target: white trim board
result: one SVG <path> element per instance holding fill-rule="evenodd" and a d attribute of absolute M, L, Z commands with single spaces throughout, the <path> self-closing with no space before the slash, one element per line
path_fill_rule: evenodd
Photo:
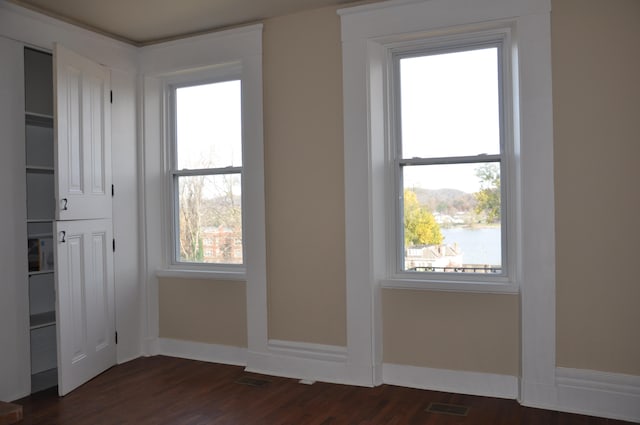
<path fill-rule="evenodd" d="M 350 385 L 362 386 L 366 380 L 362 373 L 371 373 L 371 368 L 367 368 L 365 364 L 348 362 L 346 347 L 290 341 L 270 340 L 268 344 L 268 352 L 249 351 L 247 348 L 163 338 L 148 339 L 148 353 L 215 363 L 244 366 L 246 371 L 274 376 Z"/>
<path fill-rule="evenodd" d="M 268 341 L 267 352 L 253 351 L 249 350 L 247 371 L 264 374 L 312 381 L 316 381 L 359 386 L 371 386 L 370 381 L 371 367 L 364 361 L 355 361 L 353 356 L 348 356 L 348 347 L 301 342 L 276 340 L 272 339 Z"/>
<path fill-rule="evenodd" d="M 520 289 L 521 307 L 521 373 L 519 399 L 526 404 L 543 404 L 552 408 L 557 405 L 555 375 L 555 260 L 552 97 L 551 86 L 550 0 L 431 0 L 427 1 L 388 1 L 365 7 L 340 9 L 342 35 L 345 189 L 345 222 L 348 355 L 361 358 L 374 368 L 371 380 L 374 385 L 380 383 L 377 378 L 382 357 L 382 318 L 380 295 L 382 283 L 389 280 L 387 242 L 386 192 L 388 183 L 385 168 L 387 157 L 385 142 L 387 136 L 384 82 L 388 50 L 396 43 L 480 29 L 495 25 L 512 28 L 517 51 L 512 66 L 515 94 L 513 123 L 518 139 L 517 154 L 521 161 L 514 184 L 519 188 L 514 204 L 518 219 L 514 230 L 517 258 L 514 276 L 515 286 Z"/>
<path fill-rule="evenodd" d="M 269 351 L 280 354 L 303 358 L 330 361 L 344 362 L 347 358 L 347 352 L 346 347 L 329 345 L 306 343 L 270 339 L 268 342 Z"/>
<path fill-rule="evenodd" d="M 223 345 L 205 343 L 163 338 L 157 338 L 157 354 L 174 357 L 224 364 L 242 366 L 246 366 L 247 362 L 247 349 L 243 347 L 238 347 Z"/>
<path fill-rule="evenodd" d="M 518 395 L 519 379 L 515 376 L 465 371 L 460 371 L 384 363 L 382 367 L 383 381 L 386 384 L 435 391 L 511 399 L 516 399 Z"/>
<path fill-rule="evenodd" d="M 640 422 L 640 376 L 558 367 L 556 371 L 556 379 L 558 390 L 558 403 L 557 410 L 635 422 Z"/>
<path fill-rule="evenodd" d="M 115 39 L 80 27 L 6 1 L 0 1 L 0 36 L 4 36 L 32 46 L 53 50 L 53 42 L 62 44 L 80 54 L 111 68 L 131 72 L 136 71 L 138 49 L 134 46 Z"/>
<path fill-rule="evenodd" d="M 331 360 L 322 360 L 275 353 L 271 354 L 260 352 L 248 352 L 248 365 L 246 369 L 249 372 L 295 379 L 339 384 L 361 386 L 370 386 L 364 377 L 359 375 L 345 362 L 338 362 Z"/>

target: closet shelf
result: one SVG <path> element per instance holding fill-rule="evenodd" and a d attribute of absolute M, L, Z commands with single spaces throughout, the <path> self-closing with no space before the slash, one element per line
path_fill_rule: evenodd
<path fill-rule="evenodd" d="M 53 128 L 53 116 L 51 115 L 30 112 L 26 111 L 25 114 L 25 124 L 28 125 L 38 126 L 42 127 Z"/>
<path fill-rule="evenodd" d="M 26 171 L 28 172 L 37 173 L 41 173 L 50 174 L 54 173 L 54 167 L 52 166 L 27 165 L 26 165 Z"/>
<path fill-rule="evenodd" d="M 54 325 L 55 325 L 56 321 L 56 315 L 55 311 L 48 312 L 30 315 L 30 329 L 32 330 Z"/>
<path fill-rule="evenodd" d="M 54 272 L 54 270 L 46 270 L 42 271 L 31 271 L 28 273 L 30 277 L 31 276 L 44 275 L 49 274 L 53 274 Z"/>

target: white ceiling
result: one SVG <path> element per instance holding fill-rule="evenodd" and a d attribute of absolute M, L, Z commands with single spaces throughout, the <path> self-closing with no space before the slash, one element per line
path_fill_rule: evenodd
<path fill-rule="evenodd" d="M 353 3 L 358 0 L 8 0 L 13 3 L 27 7 L 137 45 L 146 44 L 197 33 L 259 21 L 263 19 L 331 5 Z"/>

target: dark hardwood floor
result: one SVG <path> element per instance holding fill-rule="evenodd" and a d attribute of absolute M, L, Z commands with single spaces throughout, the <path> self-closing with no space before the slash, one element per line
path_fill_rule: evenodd
<path fill-rule="evenodd" d="M 522 407 L 515 401 L 444 393 L 384 385 L 376 388 L 367 388 L 321 383 L 310 385 L 299 384 L 297 380 L 244 373 L 242 367 L 215 364 L 158 356 L 149 358 L 141 358 L 112 368 L 63 398 L 57 397 L 56 390 L 48 390 L 17 401 L 24 407 L 24 424 L 68 425 L 163 424 L 195 425 L 214 424 L 241 425 L 356 425 L 469 425 L 473 424 L 510 425 L 621 425 L 628 422 L 610 420 Z M 431 402 L 469 407 L 467 416 L 425 412 Z M 251 378 L 270 381 L 262 386 L 259 382 L 238 383 L 240 378 Z"/>

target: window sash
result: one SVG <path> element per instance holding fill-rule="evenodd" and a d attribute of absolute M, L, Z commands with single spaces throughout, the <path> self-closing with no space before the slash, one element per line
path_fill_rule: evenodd
<path fill-rule="evenodd" d="M 240 175 L 240 184 L 243 185 L 242 167 L 228 167 L 219 169 L 185 170 L 173 171 L 171 174 L 172 183 L 171 185 L 173 197 L 172 220 L 173 225 L 172 232 L 172 264 L 177 265 L 188 265 L 192 267 L 220 268 L 234 270 L 244 267 L 246 261 L 244 251 L 245 244 L 244 225 L 244 208 L 241 206 L 241 243 L 243 251 L 242 256 L 242 263 L 206 262 L 185 261 L 180 259 L 180 198 L 179 181 L 180 177 L 199 177 L 233 175 L 237 174 Z M 244 192 L 241 189 L 241 198 Z M 241 200 L 241 205 L 245 204 Z"/>
<path fill-rule="evenodd" d="M 401 167 L 415 165 L 435 165 L 458 164 L 493 162 L 499 162 L 503 160 L 503 155 L 475 155 L 473 156 L 438 157 L 430 158 L 415 158 L 401 159 L 397 160 L 397 165 Z"/>
<path fill-rule="evenodd" d="M 235 174 L 242 173 L 242 167 L 230 167 L 215 168 L 195 169 L 191 169 L 173 170 L 170 172 L 173 177 L 190 176 L 222 175 L 227 174 Z"/>
<path fill-rule="evenodd" d="M 218 262 L 220 263 L 213 263 L 184 261 L 180 259 L 180 200 L 179 177 L 188 177 L 228 175 L 240 174 L 242 205 L 244 205 L 244 189 L 243 166 L 233 166 L 192 169 L 187 168 L 177 169 L 178 151 L 177 122 L 177 90 L 181 88 L 239 80 L 242 88 L 243 81 L 232 68 L 229 73 L 218 78 L 204 78 L 170 85 L 167 98 L 170 130 L 167 177 L 169 181 L 171 209 L 171 222 L 170 237 L 169 262 L 170 266 L 187 267 L 191 270 L 214 270 L 224 272 L 232 272 L 243 271 L 246 264 L 245 245 L 245 215 L 244 208 L 241 209 L 242 251 L 242 263 L 238 264 Z M 244 135 L 241 143 L 244 144 Z"/>
<path fill-rule="evenodd" d="M 506 34 L 498 33 L 480 39 L 468 38 L 448 42 L 439 40 L 433 41 L 426 40 L 422 43 L 390 48 L 389 72 L 390 76 L 389 95 L 391 109 L 389 117 L 392 136 L 388 139 L 391 145 L 389 151 L 393 159 L 393 196 L 395 200 L 394 212 L 390 215 L 392 223 L 390 227 L 395 254 L 388 270 L 395 270 L 393 278 L 444 281 L 500 281 L 509 280 L 511 274 L 509 244 L 509 192 L 510 188 L 508 159 L 511 148 L 506 138 L 511 136 L 506 130 L 506 114 L 511 113 L 505 108 L 510 104 L 506 97 L 508 80 L 504 77 L 508 68 L 509 53 L 506 49 Z M 404 218 L 404 203 L 403 194 L 404 190 L 403 171 L 404 167 L 423 165 L 471 164 L 493 162 L 499 164 L 501 182 L 500 186 L 501 272 L 489 274 L 473 273 L 449 273 L 433 271 L 411 271 L 405 269 Z M 400 64 L 401 59 L 478 50 L 492 47 L 497 49 L 499 139 L 500 154 L 486 154 L 463 156 L 425 157 L 403 157 L 401 122 L 402 112 L 400 100 L 401 81 Z"/>

